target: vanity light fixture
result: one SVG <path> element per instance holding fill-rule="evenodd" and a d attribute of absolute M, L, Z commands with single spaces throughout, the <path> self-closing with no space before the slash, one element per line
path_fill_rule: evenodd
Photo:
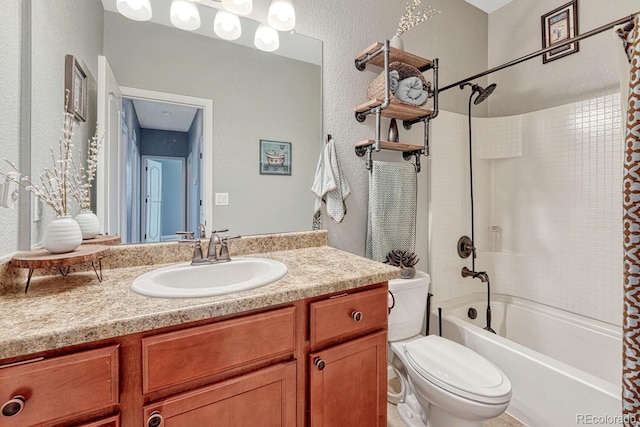
<path fill-rule="evenodd" d="M 213 29 L 218 37 L 225 40 L 237 40 L 242 34 L 241 23 L 238 15 L 249 15 L 253 10 L 253 0 L 171 0 L 170 13 L 170 21 L 177 28 L 189 31 L 194 31 L 201 27 L 201 20 L 198 5 L 211 8 L 217 9 L 214 20 Z M 279 36 L 278 31 L 292 31 L 295 26 L 295 10 L 291 0 L 271 0 L 267 16 L 268 24 L 260 23 L 255 33 L 254 40 L 255 47 L 263 51 L 272 52 L 279 48 Z M 152 15 L 150 0 L 117 0 L 117 10 L 126 17 L 138 21 L 145 21 L 151 19 Z"/>
<path fill-rule="evenodd" d="M 241 24 L 238 16 L 224 10 L 218 10 L 214 20 L 214 32 L 219 37 L 226 40 L 233 40 L 238 39 L 241 35 Z"/>
<path fill-rule="evenodd" d="M 152 12 L 151 5 L 149 0 L 117 0 L 116 6 L 118 11 L 123 15 L 130 19 L 138 21 L 145 21 L 149 20 L 152 16 Z"/>
<path fill-rule="evenodd" d="M 253 10 L 253 0 L 222 0 L 222 6 L 228 11 L 235 14 L 240 15 L 246 15 L 250 14 Z"/>
<path fill-rule="evenodd" d="M 291 31 L 295 26 L 295 10 L 291 0 L 272 0 L 270 7 L 269 6 L 267 21 L 272 28 L 281 31 Z"/>
<path fill-rule="evenodd" d="M 255 34 L 254 41 L 255 46 L 259 49 L 264 51 L 271 52 L 277 50 L 279 47 L 279 36 L 277 31 L 273 28 L 268 25 L 261 23 L 258 27 Z"/>
<path fill-rule="evenodd" d="M 200 15 L 197 7 L 191 0 L 172 0 L 170 11 L 170 22 L 176 27 L 184 30 L 191 31 L 198 29 L 201 24 Z"/>

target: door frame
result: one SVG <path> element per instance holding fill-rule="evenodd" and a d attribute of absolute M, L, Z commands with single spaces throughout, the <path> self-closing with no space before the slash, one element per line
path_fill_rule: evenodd
<path fill-rule="evenodd" d="M 154 91 L 123 86 L 120 86 L 121 93 L 123 98 L 138 99 L 153 101 L 165 102 L 184 105 L 198 108 L 203 110 L 203 134 L 204 138 L 202 146 L 202 168 L 203 182 L 200 183 L 200 200 L 202 200 L 200 216 L 200 220 L 204 225 L 213 224 L 213 207 L 214 203 L 213 184 L 213 100 L 209 99 L 189 96 L 165 92 Z M 210 197 L 205 197 L 208 193 Z"/>

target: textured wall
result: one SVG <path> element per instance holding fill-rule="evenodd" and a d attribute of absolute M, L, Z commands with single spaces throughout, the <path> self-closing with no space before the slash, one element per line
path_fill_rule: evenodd
<path fill-rule="evenodd" d="M 366 235 L 368 191 L 368 172 L 365 167 L 365 159 L 354 155 L 353 144 L 361 140 L 374 138 L 374 120 L 371 116 L 363 123 L 358 123 L 354 118 L 353 108 L 366 100 L 367 86 L 381 71 L 374 68 L 359 73 L 353 65 L 354 57 L 372 43 L 393 37 L 406 3 L 404 0 L 355 0 L 341 2 L 340 7 L 327 7 L 327 3 L 310 0 L 300 0 L 295 3 L 299 20 L 298 31 L 323 40 L 323 95 L 324 131 L 333 135 L 337 144 L 339 157 L 353 193 L 347 198 L 348 213 L 343 223 L 338 224 L 326 219 L 322 225 L 329 230 L 330 245 L 358 254 L 364 254 Z M 403 35 L 405 49 L 427 58 L 439 57 L 440 61 L 440 84 L 445 85 L 486 69 L 487 59 L 487 15 L 462 0 L 441 0 L 427 3 L 442 11 L 440 15 L 416 27 Z M 418 177 L 419 194 L 417 252 L 421 260 L 419 268 L 427 268 L 429 214 L 428 193 L 430 186 L 437 186 L 441 179 L 435 174 L 431 183 L 428 161 L 423 160 L 424 166 Z M 461 112 L 466 110 L 466 93 L 455 88 L 441 94 L 441 109 Z M 423 126 L 417 124 L 410 132 L 400 128 L 400 140 L 407 143 L 422 144 Z M 400 154 L 373 154 L 377 159 L 403 161 Z M 386 131 L 390 120 L 382 119 L 382 126 Z M 434 153 L 431 163 L 438 161 Z"/>
<path fill-rule="evenodd" d="M 618 87 L 617 49 L 621 46 L 611 29 L 580 42 L 579 52 L 543 64 L 540 57 L 494 73 L 486 78 L 498 84 L 498 89 L 488 101 L 491 116 L 503 116 L 538 110 L 608 94 Z M 488 63 L 491 68 L 541 49 L 541 16 L 566 3 L 560 0 L 515 0 L 489 15 L 489 50 Z M 636 0 L 591 0 L 578 2 L 579 32 L 584 33 L 639 11 L 640 3 Z"/>
<path fill-rule="evenodd" d="M 20 1 L 11 1 L 4 4 L 0 11 L 0 58 L 2 58 L 2 65 L 0 69 L 0 93 L 2 93 L 2 101 L 0 105 L 0 134 L 2 135 L 0 145 L 0 159 L 4 157 L 17 164 L 18 159 L 18 151 L 20 115 L 19 103 L 20 91 Z M 0 208 L 0 223 L 2 227 L 0 234 L 0 257 L 16 251 L 18 238 L 18 212 L 16 208 L 12 210 Z M 1 164 L 0 169 L 4 171 L 8 170 L 6 164 Z"/>
<path fill-rule="evenodd" d="M 31 82 L 32 92 L 31 109 L 32 135 L 32 176 L 37 178 L 42 172 L 44 168 L 52 166 L 50 148 L 57 149 L 59 140 L 62 136 L 62 128 L 65 99 L 64 81 L 65 71 L 65 55 L 70 54 L 75 56 L 87 74 L 89 99 L 86 122 L 76 122 L 74 136 L 75 149 L 86 153 L 87 141 L 95 134 L 96 120 L 96 110 L 95 97 L 97 73 L 97 56 L 102 53 L 102 36 L 103 16 L 101 3 L 97 0 L 69 0 L 62 3 L 54 3 L 48 0 L 33 0 L 32 45 L 32 75 Z M 43 206 L 43 221 L 32 223 L 31 236 L 32 245 L 40 242 L 46 225 L 56 216 L 49 206 Z M 74 202 L 69 213 L 73 216 L 79 212 L 79 207 Z"/>

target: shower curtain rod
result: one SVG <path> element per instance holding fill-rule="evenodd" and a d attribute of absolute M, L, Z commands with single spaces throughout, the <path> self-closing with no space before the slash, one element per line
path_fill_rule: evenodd
<path fill-rule="evenodd" d="M 590 31 L 551 46 L 532 53 L 506 63 L 483 72 L 472 76 L 441 88 L 438 92 L 441 92 L 495 72 L 520 63 L 544 54 L 556 49 L 579 41 L 600 33 L 613 28 L 614 27 L 632 21 L 637 13 L 633 14 L 597 28 Z"/>

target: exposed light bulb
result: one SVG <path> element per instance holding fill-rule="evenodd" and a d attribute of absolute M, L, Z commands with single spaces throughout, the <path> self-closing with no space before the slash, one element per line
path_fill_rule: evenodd
<path fill-rule="evenodd" d="M 222 0 L 222 6 L 228 11 L 238 15 L 246 15 L 250 14 L 253 10 L 253 0 Z"/>
<path fill-rule="evenodd" d="M 269 26 L 265 24 L 260 24 L 257 29 L 255 35 L 254 40 L 254 44 L 258 49 L 269 52 L 276 51 L 279 47 L 279 36 L 277 31 Z"/>
<path fill-rule="evenodd" d="M 192 2 L 188 0 L 173 0 L 171 4 L 170 13 L 170 19 L 172 24 L 178 28 L 185 30 L 192 31 L 199 28 L 201 24 L 199 11 L 196 5 Z"/>
<path fill-rule="evenodd" d="M 279 31 L 287 31 L 292 30 L 295 26 L 295 10 L 291 0 L 273 0 L 269 8 L 267 20 L 270 26 Z"/>
<path fill-rule="evenodd" d="M 140 21 L 145 21 L 149 20 L 152 16 L 152 12 L 151 5 L 149 0 L 117 0 L 116 6 L 119 13 L 128 18 L 133 20 Z"/>
<path fill-rule="evenodd" d="M 233 40 L 238 39 L 241 35 L 241 24 L 238 16 L 224 10 L 218 10 L 214 20 L 214 32 L 219 37 L 226 40 Z"/>

